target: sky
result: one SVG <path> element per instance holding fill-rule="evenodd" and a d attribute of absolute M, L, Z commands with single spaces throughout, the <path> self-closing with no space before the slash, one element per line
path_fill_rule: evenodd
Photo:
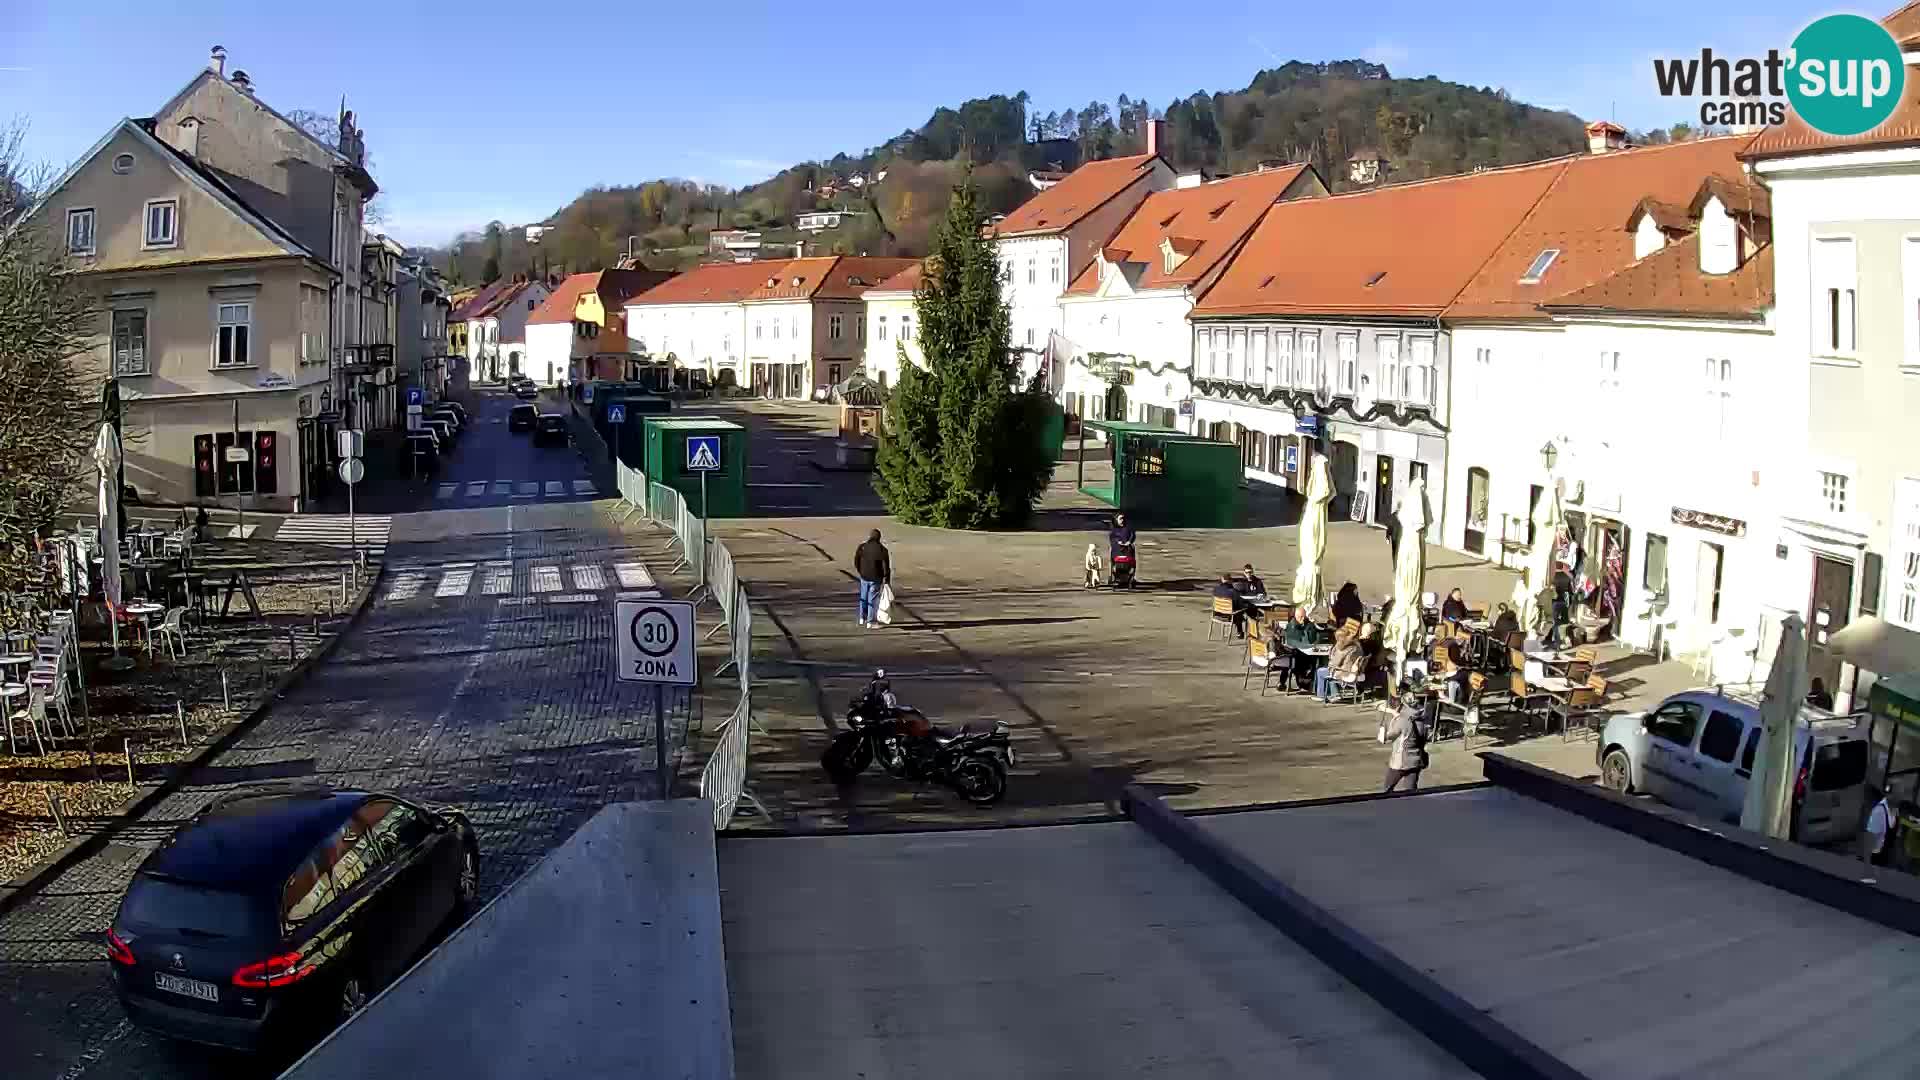
<path fill-rule="evenodd" d="M 632 184 L 666 175 L 738 187 L 800 161 L 863 151 L 969 98 L 1026 90 L 1040 113 L 1129 94 L 1159 107 L 1193 92 L 1243 89 L 1257 71 L 1290 60 L 1374 59 L 1402 78 L 1427 76 L 1505 89 L 1516 99 L 1642 129 L 1690 119 L 1691 109 L 1654 93 L 1654 56 L 1751 55 L 1787 45 L 1802 25 L 1834 10 L 1781 0 L 1618 0 L 1602 6 L 1515 0 L 1189 3 L 973 0 L 967 3 L 825 7 L 740 0 L 721 5 L 649 2 L 564 8 L 483 0 L 443 6 L 388 0 L 297 10 L 259 3 L 7 0 L 0 43 L 0 122 L 27 120 L 29 158 L 64 169 L 121 118 L 151 115 L 206 65 L 211 45 L 226 46 L 229 72 L 247 70 L 259 96 L 284 113 L 301 107 L 334 114 L 343 95 L 365 133 L 389 234 L 406 244 L 443 244 L 464 228 L 543 220 L 592 184 Z"/>

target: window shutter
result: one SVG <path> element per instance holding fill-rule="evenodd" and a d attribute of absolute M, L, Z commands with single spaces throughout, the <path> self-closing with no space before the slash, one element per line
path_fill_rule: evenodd
<path fill-rule="evenodd" d="M 1878 553 L 1866 552 L 1863 559 L 1859 609 L 1861 615 L 1878 615 L 1880 611 L 1880 594 L 1882 590 L 1883 566 L 1883 557 Z"/>

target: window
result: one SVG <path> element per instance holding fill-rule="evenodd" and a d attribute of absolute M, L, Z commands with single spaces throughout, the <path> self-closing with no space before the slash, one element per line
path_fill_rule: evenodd
<path fill-rule="evenodd" d="M 1035 340 L 1035 332 L 1033 328 L 1028 328 L 1025 333 L 1026 346 L 1033 347 Z"/>
<path fill-rule="evenodd" d="M 883 342 L 889 340 L 888 318 L 884 315 L 877 317 L 876 328 L 876 340 Z"/>
<path fill-rule="evenodd" d="M 1842 473 L 1822 471 L 1820 475 L 1822 504 L 1829 513 L 1841 515 L 1847 513 L 1849 476 Z"/>
<path fill-rule="evenodd" d="M 1248 348 L 1249 382 L 1263 387 L 1270 385 L 1268 334 L 1265 330 L 1250 331 Z"/>
<path fill-rule="evenodd" d="M 1745 729 L 1741 721 L 1723 712 L 1715 710 L 1709 716 L 1700 738 L 1699 749 L 1703 755 L 1724 763 L 1732 763 L 1739 748 Z"/>
<path fill-rule="evenodd" d="M 115 374 L 121 376 L 149 374 L 147 359 L 147 312 L 143 309 L 126 309 L 112 311 L 112 342 Z"/>
<path fill-rule="evenodd" d="M 1599 391 L 1606 399 L 1617 400 L 1620 388 L 1619 373 L 1619 352 L 1602 350 L 1599 356 L 1597 383 Z"/>
<path fill-rule="evenodd" d="M 1036 284 L 1036 266 L 1037 260 L 1031 257 L 1027 260 L 1026 267 L 1027 284 Z"/>
<path fill-rule="evenodd" d="M 1054 284 L 1060 284 L 1062 279 L 1062 267 L 1060 255 L 1055 255 L 1050 258 L 1050 281 Z"/>
<path fill-rule="evenodd" d="M 1358 346 L 1358 335 L 1354 333 L 1343 333 L 1337 337 L 1337 359 L 1336 388 L 1338 392 L 1350 395 L 1354 393 L 1357 382 Z"/>
<path fill-rule="evenodd" d="M 764 329 L 764 325 L 761 320 L 756 320 L 754 324 L 754 336 L 755 340 L 762 340 Z"/>
<path fill-rule="evenodd" d="M 866 338 L 867 330 L 866 318 L 864 314 L 860 314 L 856 316 L 856 339 L 863 340 Z"/>
<path fill-rule="evenodd" d="M 1763 733 L 1763 728 L 1756 724 L 1749 732 L 1741 758 L 1736 770 L 1746 776 L 1751 774 L 1760 738 Z"/>
<path fill-rule="evenodd" d="M 1275 434 L 1268 436 L 1268 446 L 1267 450 L 1268 464 L 1268 471 L 1277 474 L 1285 471 L 1286 463 L 1287 436 Z"/>
<path fill-rule="evenodd" d="M 1519 284 L 1532 284 L 1537 283 L 1541 280 L 1560 253 L 1559 249 L 1544 249 L 1537 255 L 1520 279 Z"/>
<path fill-rule="evenodd" d="M 282 920 L 289 930 L 297 928 L 330 903 L 336 893 L 329 867 L 316 857 L 309 859 L 293 874 L 284 887 L 282 902 Z"/>
<path fill-rule="evenodd" d="M 1247 381 L 1246 331 L 1242 329 L 1231 330 L 1226 359 L 1229 377 L 1243 383 Z"/>
<path fill-rule="evenodd" d="M 112 162 L 112 171 L 117 174 L 129 174 L 135 166 L 135 157 L 129 153 L 122 153 L 115 156 Z"/>
<path fill-rule="evenodd" d="M 1405 383 L 1402 393 L 1403 400 L 1410 405 L 1432 406 L 1434 390 L 1434 359 L 1435 341 L 1431 338 L 1414 338 L 1411 343 L 1411 359 L 1402 372 Z"/>
<path fill-rule="evenodd" d="M 1814 352 L 1825 355 L 1850 356 L 1855 350 L 1857 272 L 1854 241 L 1850 238 L 1817 238 L 1814 245 L 1812 268 L 1814 295 Z"/>
<path fill-rule="evenodd" d="M 772 340 L 778 341 L 781 337 L 780 325 L 776 316 L 772 321 L 771 330 L 771 334 Z"/>
<path fill-rule="evenodd" d="M 94 210 L 90 208 L 69 210 L 67 214 L 67 249 L 69 254 L 82 255 L 91 255 L 95 253 L 95 230 Z"/>
<path fill-rule="evenodd" d="M 217 327 L 215 347 L 214 368 L 244 367 L 251 365 L 250 342 L 251 303 L 220 303 L 217 309 Z"/>
<path fill-rule="evenodd" d="M 145 222 L 143 248 L 169 248 L 177 246 L 177 224 L 178 202 L 175 198 L 159 200 L 150 200 L 145 203 Z"/>
<path fill-rule="evenodd" d="M 1903 305 L 1906 342 L 1905 366 L 1911 369 L 1920 369 L 1920 235 L 1907 237 L 1902 245 L 1902 256 L 1904 295 Z"/>
<path fill-rule="evenodd" d="M 1728 435 L 1733 392 L 1731 360 L 1707 358 L 1704 362 L 1704 374 L 1706 401 L 1705 421 L 1709 432 L 1717 439 L 1724 439 Z"/>
<path fill-rule="evenodd" d="M 1409 483 L 1417 482 L 1425 487 L 1428 476 L 1428 468 L 1427 463 L 1415 460 L 1408 463 L 1408 477 Z"/>
<path fill-rule="evenodd" d="M 843 322 L 841 314 L 831 314 L 829 317 L 829 334 L 830 338 L 837 341 L 842 338 Z"/>
<path fill-rule="evenodd" d="M 325 347 L 327 314 L 327 299 L 325 289 L 303 283 L 300 287 L 300 317 L 299 363 L 312 364 L 324 363 L 326 359 Z M 464 338 L 464 328 L 460 334 Z"/>
<path fill-rule="evenodd" d="M 911 315 L 902 315 L 900 323 L 900 340 L 905 341 L 911 341 L 913 338 L 912 319 Z"/>
<path fill-rule="evenodd" d="M 1666 592 L 1668 579 L 1668 538 L 1658 534 L 1648 533 L 1645 538 L 1645 551 L 1643 563 L 1643 588 L 1650 593 L 1659 594 Z"/>
<path fill-rule="evenodd" d="M 1296 367 L 1297 385 L 1308 388 L 1317 388 L 1320 384 L 1319 347 L 1319 333 L 1312 331 L 1300 333 Z"/>
<path fill-rule="evenodd" d="M 1290 331 L 1274 331 L 1272 344 L 1274 372 L 1273 384 L 1277 386 L 1292 386 L 1294 381 L 1294 357 L 1295 335 Z"/>
<path fill-rule="evenodd" d="M 1895 483 L 1894 527 L 1892 537 L 1896 549 L 1893 558 L 1895 579 L 1888 602 L 1892 621 L 1908 629 L 1920 630 L 1920 480 L 1903 478 Z"/>
<path fill-rule="evenodd" d="M 1690 748 L 1700 719 L 1700 707 L 1690 702 L 1680 701 L 1663 705 L 1649 716 L 1646 725 L 1650 735 L 1663 741 L 1684 748 Z"/>
<path fill-rule="evenodd" d="M 1492 360 L 1492 349 L 1485 347 L 1475 349 L 1475 359 L 1476 365 L 1485 368 L 1490 368 Z"/>
<path fill-rule="evenodd" d="M 1488 520 L 1490 515 L 1490 478 L 1487 469 L 1473 467 L 1468 470 L 1467 478 L 1465 540 L 1467 549 L 1477 554 L 1484 553 Z"/>
<path fill-rule="evenodd" d="M 1884 561 L 1881 555 L 1875 552 L 1863 552 L 1859 607 L 1859 613 L 1863 615 L 1879 615 L 1881 606 L 1880 598 L 1883 585 Z"/>
<path fill-rule="evenodd" d="M 1398 395 L 1400 384 L 1400 357 L 1401 339 L 1396 335 L 1381 335 L 1376 340 L 1379 368 L 1378 397 L 1390 400 Z"/>

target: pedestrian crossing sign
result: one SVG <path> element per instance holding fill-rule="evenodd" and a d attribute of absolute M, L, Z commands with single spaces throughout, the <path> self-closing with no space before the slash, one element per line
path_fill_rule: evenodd
<path fill-rule="evenodd" d="M 715 435 L 689 436 L 686 441 L 686 471 L 697 472 L 719 471 L 721 467 L 720 458 L 720 437 Z"/>
<path fill-rule="evenodd" d="M 625 409 L 623 404 L 614 403 L 608 406 L 607 412 L 608 422 L 615 425 L 623 424 L 625 419 Z"/>

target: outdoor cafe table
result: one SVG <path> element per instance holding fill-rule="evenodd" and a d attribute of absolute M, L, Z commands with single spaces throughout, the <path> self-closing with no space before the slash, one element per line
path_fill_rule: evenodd
<path fill-rule="evenodd" d="M 11 715 L 18 706 L 17 702 L 28 695 L 29 691 L 28 687 L 22 684 L 11 682 L 0 684 L 0 712 L 7 716 L 7 727 L 9 739 L 9 748 L 11 752 L 17 752 L 17 745 L 14 741 L 14 731 Z M 36 737 L 39 731 L 36 727 L 35 731 Z M 41 749 L 44 753 L 44 743 Z"/>
<path fill-rule="evenodd" d="M 125 611 L 139 619 L 146 648 L 150 654 L 152 650 L 151 635 L 151 628 L 148 621 L 151 616 L 162 613 L 166 610 L 164 605 L 153 603 L 149 601 L 139 601 L 126 606 Z"/>
<path fill-rule="evenodd" d="M 167 580 L 172 587 L 172 594 L 181 597 L 184 603 L 202 616 L 206 613 L 204 597 L 207 574 L 203 571 L 178 571 L 167 576 Z"/>
<path fill-rule="evenodd" d="M 1528 660 L 1536 662 L 1548 669 L 1559 668 L 1563 669 L 1577 659 L 1576 654 L 1570 650 L 1560 650 L 1556 651 L 1543 651 L 1527 652 L 1523 655 Z"/>
<path fill-rule="evenodd" d="M 0 671 L 5 673 L 4 683 L 16 683 L 24 681 L 24 670 L 32 664 L 37 657 L 31 653 L 14 653 L 0 656 Z"/>
<path fill-rule="evenodd" d="M 1457 626 L 1468 634 L 1467 646 L 1469 657 L 1469 664 L 1476 669 L 1486 666 L 1494 645 L 1490 636 L 1491 625 L 1487 620 L 1471 619 L 1458 621 Z"/>

